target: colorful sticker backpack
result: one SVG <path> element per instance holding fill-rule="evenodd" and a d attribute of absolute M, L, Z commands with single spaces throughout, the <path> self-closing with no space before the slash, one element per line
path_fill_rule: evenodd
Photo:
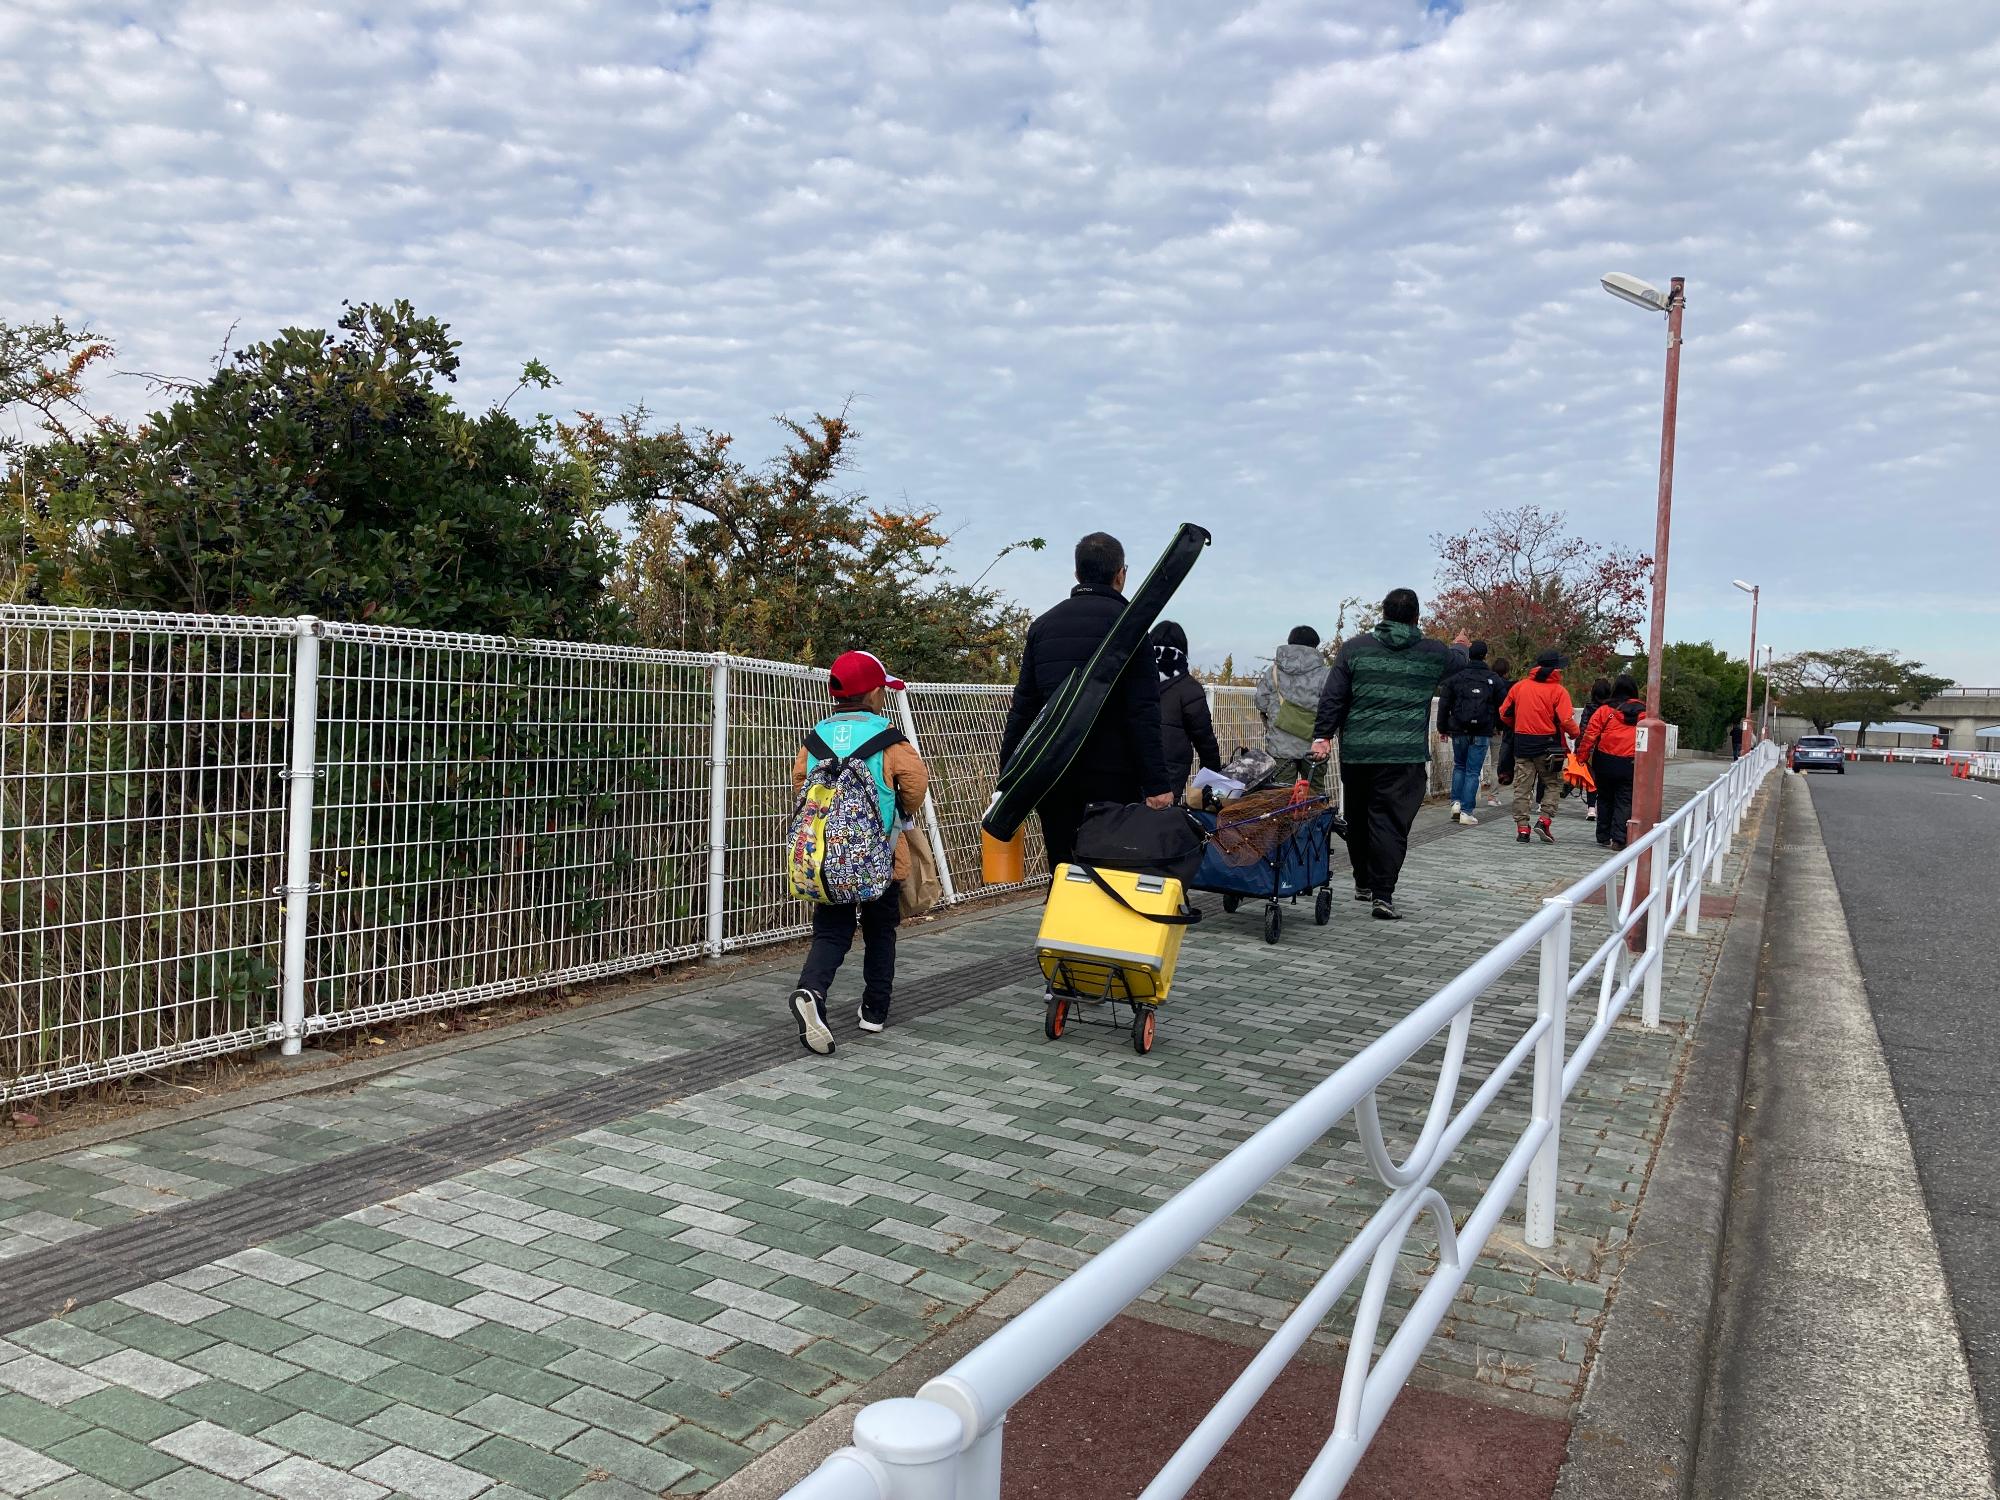
<path fill-rule="evenodd" d="M 791 820 L 788 841 L 787 874 L 789 892 L 797 898 L 820 905 L 856 904 L 878 899 L 893 880 L 893 849 L 890 826 L 885 825 L 877 783 L 870 766 L 871 759 L 906 737 L 892 726 L 876 734 L 844 756 L 833 753 L 816 730 L 805 741 L 812 763 Z"/>

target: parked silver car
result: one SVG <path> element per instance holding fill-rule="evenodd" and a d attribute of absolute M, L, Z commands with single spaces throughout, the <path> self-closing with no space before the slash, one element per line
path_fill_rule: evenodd
<path fill-rule="evenodd" d="M 1831 769 L 1842 775 L 1845 770 L 1845 752 L 1837 739 L 1829 735 L 1801 736 L 1792 746 L 1789 759 L 1790 768 L 1796 772 Z"/>

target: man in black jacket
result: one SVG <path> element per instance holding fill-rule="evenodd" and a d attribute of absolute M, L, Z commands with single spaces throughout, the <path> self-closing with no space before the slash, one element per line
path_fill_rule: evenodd
<path fill-rule="evenodd" d="M 1172 805 L 1173 793 L 1162 742 L 1158 679 L 1149 653 L 1143 647 L 1134 654 L 1068 770 L 1038 805 L 1050 868 L 1070 861 L 1085 806 L 1100 801 L 1127 803 L 1143 800 L 1156 809 Z M 1000 765 L 1005 766 L 1043 706 L 1075 672 L 1086 666 L 1125 608 L 1126 567 L 1122 543 L 1106 533 L 1092 533 L 1077 543 L 1075 558 L 1077 585 L 1068 597 L 1031 624 L 1001 748 Z"/>
<path fill-rule="evenodd" d="M 1439 689 L 1438 734 L 1453 746 L 1453 772 L 1451 792 L 1451 815 L 1454 822 L 1476 826 L 1479 786 L 1490 737 L 1499 731 L 1498 706 L 1507 693 L 1508 683 L 1487 665 L 1487 643 L 1474 640 L 1467 649 L 1468 663 L 1445 678 Z"/>

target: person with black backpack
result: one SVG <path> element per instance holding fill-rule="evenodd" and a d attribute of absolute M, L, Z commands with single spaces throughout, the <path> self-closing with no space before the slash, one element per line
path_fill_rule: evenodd
<path fill-rule="evenodd" d="M 1448 740 L 1453 747 L 1453 770 L 1451 786 L 1451 819 L 1457 823 L 1476 826 L 1480 780 L 1491 737 L 1501 730 L 1498 708 L 1510 684 L 1487 665 L 1487 643 L 1476 639 L 1467 647 L 1468 664 L 1448 675 L 1440 686 L 1437 725 L 1440 740 Z"/>
<path fill-rule="evenodd" d="M 864 942 L 864 985 L 858 1020 L 862 1032 L 881 1032 L 887 1023 L 895 975 L 897 929 L 901 918 L 899 883 L 908 878 L 910 857 L 903 834 L 928 795 L 928 768 L 886 714 L 889 691 L 904 688 L 870 652 L 849 650 L 832 663 L 829 682 L 836 712 L 818 723 L 796 754 L 793 776 L 796 804 L 788 840 L 787 878 L 791 893 L 813 904 L 812 941 L 789 1006 L 803 1045 L 820 1056 L 837 1050 L 827 1017 L 827 993 L 859 930 Z"/>
<path fill-rule="evenodd" d="M 1626 846 L 1632 806 L 1637 724 L 1644 711 L 1644 701 L 1637 696 L 1636 682 L 1629 674 L 1621 674 L 1611 685 L 1608 700 L 1589 717 L 1577 747 L 1577 754 L 1589 764 L 1598 791 L 1596 843 L 1620 851 Z"/>

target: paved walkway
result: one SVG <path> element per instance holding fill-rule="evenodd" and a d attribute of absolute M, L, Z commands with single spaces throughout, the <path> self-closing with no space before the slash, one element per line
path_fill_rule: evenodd
<path fill-rule="evenodd" d="M 1028 949 L 1035 915 L 1021 906 L 906 937 L 898 1023 L 878 1039 L 845 1030 L 835 1059 L 801 1054 L 779 1009 L 786 976 L 773 968 L 408 1065 L 349 1089 L 312 1091 L 0 1171 L 0 1494 L 43 1497 L 421 1497 L 699 1494 L 857 1390 L 1024 1270 L 1060 1273 L 1080 1263 L 1451 976 L 1595 860 L 1587 823 L 1567 817 L 1559 846 L 1517 847 L 1506 819 L 1457 829 L 1427 809 L 1399 898 L 1411 919 L 1382 925 L 1343 898 L 1325 930 L 1300 906 L 1274 949 L 1253 914 L 1213 915 L 1191 939 L 1154 1053 L 1137 1057 L 1122 1034 L 1085 1028 L 1047 1043 Z M 1676 1070 L 1721 939 L 1718 921 L 1670 949 L 1663 1031 L 1620 1028 L 1572 1103 L 1558 1247 L 1488 1254 L 1427 1358 L 1425 1380 L 1546 1416 L 1566 1416 L 1615 1277 Z M 1154 1289 L 1159 1304 L 1206 1320 L 1273 1326 L 1382 1196 L 1350 1131 L 1329 1140 Z M 1437 1186 L 1463 1204 L 1499 1163 L 1526 1107 L 1523 1078 Z M 1480 1009 L 1466 1071 L 1473 1083 L 1505 1051 L 1534 1002 L 1532 962 Z M 1429 1097 L 1415 1068 L 1383 1093 L 1385 1125 L 1406 1137 Z M 1670 773 L 1681 796 L 1720 768 L 1687 764 Z M 1409 1257 L 1404 1299 L 1425 1268 Z"/>

